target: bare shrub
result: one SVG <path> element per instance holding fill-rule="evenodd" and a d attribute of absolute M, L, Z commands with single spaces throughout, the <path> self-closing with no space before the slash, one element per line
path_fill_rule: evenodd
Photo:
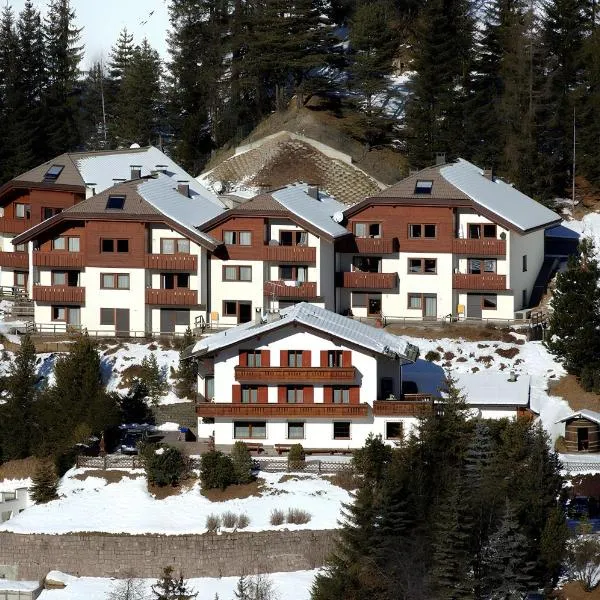
<path fill-rule="evenodd" d="M 283 511 L 279 509 L 275 509 L 271 511 L 270 520 L 271 525 L 277 526 L 283 524 L 285 521 L 285 516 Z"/>
<path fill-rule="evenodd" d="M 243 529 L 247 527 L 250 523 L 250 519 L 247 514 L 243 513 L 239 515 L 237 522 L 237 528 L 239 529 Z"/>
<path fill-rule="evenodd" d="M 220 528 L 221 524 L 221 520 L 219 516 L 214 514 L 209 514 L 206 519 L 206 527 L 209 532 L 216 532 Z"/>
<path fill-rule="evenodd" d="M 288 510 L 286 519 L 287 523 L 299 524 L 304 524 L 308 523 L 311 519 L 311 514 L 306 511 L 302 509 L 294 508 L 288 509 Z"/>
<path fill-rule="evenodd" d="M 511 359 L 513 359 L 518 353 L 519 355 L 519 349 L 514 347 L 510 347 L 512 348 L 505 349 L 499 348 L 494 352 L 504 358 Z"/>
<path fill-rule="evenodd" d="M 229 510 L 221 515 L 222 526 L 226 528 L 234 528 L 238 521 L 238 516 Z"/>
<path fill-rule="evenodd" d="M 456 357 L 454 353 L 450 351 L 446 351 L 443 355 L 444 360 L 449 361 Z"/>

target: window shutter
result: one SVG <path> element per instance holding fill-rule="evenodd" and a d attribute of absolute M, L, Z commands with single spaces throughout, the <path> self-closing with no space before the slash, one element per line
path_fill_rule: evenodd
<path fill-rule="evenodd" d="M 314 403 L 314 390 L 313 386 L 304 386 L 303 393 L 303 403 L 310 403 L 310 404 Z"/>
<path fill-rule="evenodd" d="M 270 367 L 270 350 L 262 350 L 261 353 L 261 365 L 264 367 Z"/>
<path fill-rule="evenodd" d="M 323 399 L 324 403 L 331 404 L 333 403 L 333 388 L 329 386 L 324 386 L 323 391 Z"/>
<path fill-rule="evenodd" d="M 287 390 L 285 386 L 279 386 L 278 389 L 278 403 L 282 403 L 285 404 L 287 400 L 286 395 Z"/>
<path fill-rule="evenodd" d="M 345 367 L 351 367 L 352 365 L 351 351 L 343 351 L 342 354 L 342 366 Z"/>
<path fill-rule="evenodd" d="M 302 367 L 306 368 L 311 366 L 311 351 L 309 350 L 304 350 L 302 353 Z"/>
<path fill-rule="evenodd" d="M 349 390 L 349 403 L 352 404 L 359 404 L 360 402 L 360 388 L 357 386 L 352 386 Z"/>
<path fill-rule="evenodd" d="M 239 366 L 247 366 L 248 361 L 247 360 L 247 351 L 240 351 L 239 354 Z"/>
<path fill-rule="evenodd" d="M 266 386 L 259 386 L 258 389 L 258 396 L 257 400 L 259 404 L 264 404 L 268 403 L 268 387 Z"/>
<path fill-rule="evenodd" d="M 326 350 L 321 350 L 320 353 L 320 366 L 323 367 L 327 367 L 328 365 L 328 351 Z"/>
<path fill-rule="evenodd" d="M 280 353 L 280 367 L 287 367 L 288 365 L 288 351 L 286 350 L 281 350 Z"/>
<path fill-rule="evenodd" d="M 241 386 L 239 385 L 232 385 L 232 402 L 237 403 L 241 403 Z"/>

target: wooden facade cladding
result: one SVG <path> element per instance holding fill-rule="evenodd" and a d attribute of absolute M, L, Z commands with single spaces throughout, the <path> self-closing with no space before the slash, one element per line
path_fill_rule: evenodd
<path fill-rule="evenodd" d="M 353 238 L 356 246 L 356 251 L 362 254 L 387 254 L 394 253 L 399 251 L 399 246 L 397 238 Z"/>
<path fill-rule="evenodd" d="M 146 226 L 145 222 L 101 221 L 90 220 L 86 222 L 84 243 L 86 266 L 93 267 L 114 268 L 145 268 L 146 244 Z M 101 239 L 128 239 L 128 252 L 101 252 Z"/>
<path fill-rule="evenodd" d="M 307 246 L 276 246 L 266 245 L 264 248 L 264 260 L 285 263 L 316 264 L 316 248 Z"/>
<path fill-rule="evenodd" d="M 265 296 L 272 296 L 278 298 L 311 299 L 317 298 L 317 286 L 316 282 L 304 282 L 298 285 L 290 286 L 286 285 L 283 281 L 265 281 L 263 292 Z"/>
<path fill-rule="evenodd" d="M 593 421 L 580 417 L 565 422 L 565 444 L 568 452 L 596 452 L 600 451 L 600 426 Z M 578 433 L 581 429 L 586 435 Z"/>
<path fill-rule="evenodd" d="M 146 289 L 145 299 L 147 305 L 170 306 L 199 306 L 198 299 L 198 294 L 197 290 L 183 289 Z"/>
<path fill-rule="evenodd" d="M 28 269 L 28 254 L 25 252 L 0 252 L 0 266 L 5 267 Z"/>
<path fill-rule="evenodd" d="M 353 384 L 356 379 L 356 369 L 352 367 L 309 367 L 305 368 L 275 367 L 255 367 L 235 366 L 235 380 L 242 383 L 279 383 L 283 384 L 290 383 L 325 384 L 330 385 L 334 384 L 347 385 Z"/>
<path fill-rule="evenodd" d="M 453 289 L 472 290 L 476 291 L 497 290 L 506 290 L 506 276 L 504 275 L 486 273 L 482 274 L 459 274 L 455 273 L 453 276 Z"/>
<path fill-rule="evenodd" d="M 31 227 L 35 224 L 31 219 L 20 219 L 0 218 L 0 231 L 7 233 L 11 233 L 18 234 L 22 233 Z"/>
<path fill-rule="evenodd" d="M 373 412 L 374 416 L 379 416 L 416 417 L 428 415 L 432 410 L 433 406 L 430 401 L 395 401 L 379 400 L 374 402 L 373 407 Z"/>
<path fill-rule="evenodd" d="M 85 287 L 49 286 L 33 285 L 33 300 L 40 302 L 51 303 L 68 303 L 85 304 Z"/>
<path fill-rule="evenodd" d="M 172 271 L 180 271 L 197 272 L 197 256 L 190 254 L 145 254 L 145 268 L 150 269 Z"/>
<path fill-rule="evenodd" d="M 33 263 L 35 266 L 69 268 L 84 268 L 84 258 L 81 252 L 58 252 L 60 251 L 44 252 L 36 251 L 33 255 Z"/>
<path fill-rule="evenodd" d="M 453 244 L 453 254 L 470 254 L 476 256 L 506 256 L 506 240 L 489 238 L 482 238 L 480 239 L 454 239 Z"/>
<path fill-rule="evenodd" d="M 354 272 L 345 272 L 337 274 L 338 283 L 338 287 L 358 289 L 396 289 L 398 277 L 396 273 L 369 273 L 353 271 Z"/>
<path fill-rule="evenodd" d="M 233 259 L 234 260 L 263 260 L 265 252 L 266 218 L 252 217 L 231 217 L 224 222 L 206 231 L 214 238 L 223 242 L 225 231 L 242 231 L 251 233 L 251 241 L 250 245 L 229 245 L 219 246 L 215 252 L 216 256 L 223 260 Z"/>
<path fill-rule="evenodd" d="M 365 418 L 369 416 L 369 406 L 365 404 L 354 405 L 330 404 L 285 404 L 281 403 L 255 404 L 220 403 L 204 403 L 197 405 L 196 414 L 201 417 L 234 418 L 356 418 Z"/>

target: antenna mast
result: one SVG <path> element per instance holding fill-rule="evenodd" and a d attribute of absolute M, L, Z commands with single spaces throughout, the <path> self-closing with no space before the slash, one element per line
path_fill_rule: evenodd
<path fill-rule="evenodd" d="M 573 109 L 573 150 L 572 173 L 572 209 L 574 214 L 575 206 L 575 179 L 576 157 L 576 117 L 575 106 Z"/>

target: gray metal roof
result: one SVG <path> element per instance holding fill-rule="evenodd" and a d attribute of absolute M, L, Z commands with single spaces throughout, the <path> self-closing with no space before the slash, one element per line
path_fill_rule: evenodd
<path fill-rule="evenodd" d="M 321 331 L 328 336 L 359 346 L 367 350 L 385 356 L 400 359 L 402 364 L 414 362 L 418 357 L 419 349 L 401 337 L 390 334 L 382 330 L 308 303 L 303 302 L 281 310 L 278 318 L 270 322 L 253 323 L 249 322 L 202 339 L 186 351 L 186 356 L 197 356 L 211 354 L 221 349 L 244 341 L 248 339 L 291 324 L 297 324 Z"/>
<path fill-rule="evenodd" d="M 600 413 L 587 409 L 581 409 L 555 422 L 560 423 L 579 417 L 584 418 L 599 425 L 600 425 Z"/>
<path fill-rule="evenodd" d="M 464 159 L 460 159 L 455 163 L 442 167 L 440 171 L 443 177 L 450 183 L 472 199 L 477 204 L 483 208 L 496 214 L 501 218 L 523 231 L 542 227 L 560 222 L 560 216 L 508 184 L 498 179 L 493 180 L 483 175 L 483 170 Z"/>

